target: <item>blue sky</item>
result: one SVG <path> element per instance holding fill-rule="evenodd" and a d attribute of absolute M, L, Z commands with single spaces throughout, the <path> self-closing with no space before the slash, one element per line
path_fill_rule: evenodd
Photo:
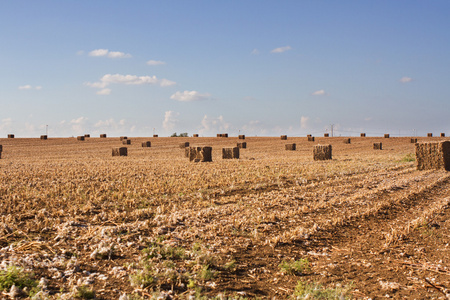
<path fill-rule="evenodd" d="M 335 135 L 356 135 L 365 131 L 369 136 L 390 133 L 394 136 L 446 132 L 450 135 L 450 30 L 450 1 L 244 1 L 18 1 L 0 1 L 0 137 L 14 132 L 17 137 L 33 137 L 44 133 L 47 124 L 50 136 L 71 136 L 106 133 L 110 136 L 150 136 L 155 132 L 162 136 L 184 132 L 210 136 L 220 133 L 272 136 L 283 134 L 298 136 L 309 134 L 320 136 L 334 124 Z"/>

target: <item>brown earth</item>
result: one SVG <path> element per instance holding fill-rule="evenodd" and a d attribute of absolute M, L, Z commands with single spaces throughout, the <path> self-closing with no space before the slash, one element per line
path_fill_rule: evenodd
<path fill-rule="evenodd" d="M 305 138 L 255 138 L 246 136 L 247 149 L 240 149 L 240 160 L 221 160 L 221 148 L 235 146 L 239 138 L 131 138 L 127 157 L 111 157 L 111 148 L 121 145 L 119 138 L 87 138 L 84 142 L 73 139 L 0 139 L 3 149 L 0 165 L 0 248 L 1 269 L 13 264 L 24 268 L 24 272 L 34 272 L 36 279 L 44 278 L 49 282 L 41 288 L 48 299 L 70 299 L 76 296 L 75 291 L 82 286 L 95 292 L 97 299 L 117 299 L 125 293 L 129 299 L 148 299 L 156 295 L 175 298 L 228 296 L 235 298 L 285 299 L 292 297 L 299 282 L 314 284 L 336 291 L 339 286 L 346 287 L 345 297 L 359 299 L 403 298 L 412 299 L 446 299 L 450 293 L 449 234 L 450 173 L 441 170 L 417 171 L 411 156 L 415 149 L 409 138 L 351 138 L 352 144 L 344 144 L 341 138 L 316 138 L 314 143 Z M 190 163 L 178 145 L 186 140 L 193 146 L 213 146 L 213 163 Z M 132 284 L 131 278 L 143 270 L 143 263 L 149 249 L 157 249 L 155 257 L 149 258 L 157 283 L 141 286 Z M 316 162 L 312 158 L 312 146 L 327 143 L 333 145 L 333 160 Z M 284 273 L 279 264 L 301 260 L 308 261 L 308 267 L 300 272 Z M 169 256 L 160 249 L 170 247 L 187 251 L 183 257 Z M 284 151 L 285 143 L 296 143 L 297 151 Z M 205 265 L 214 273 L 211 278 L 200 274 Z M 383 150 L 373 150 L 373 142 L 383 142 Z M 141 142 L 151 140 L 152 148 L 141 148 Z M 418 138 L 423 141 L 436 141 L 442 138 Z M 4 298 L 9 297 L 9 290 L 4 290 Z"/>

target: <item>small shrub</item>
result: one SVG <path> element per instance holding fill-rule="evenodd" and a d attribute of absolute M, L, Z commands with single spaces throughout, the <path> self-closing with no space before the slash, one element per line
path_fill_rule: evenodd
<path fill-rule="evenodd" d="M 209 269 L 209 265 L 204 265 L 199 272 L 199 274 L 198 274 L 200 278 L 201 279 L 205 281 L 211 280 L 214 276 L 214 275 L 213 271 Z"/>
<path fill-rule="evenodd" d="M 306 259 L 301 259 L 297 261 L 282 261 L 282 262 L 279 266 L 283 273 L 291 275 L 301 274 L 305 272 L 310 270 L 309 263 L 310 262 Z"/>
<path fill-rule="evenodd" d="M 408 154 L 401 159 L 401 162 L 411 162 L 415 161 L 415 155 L 411 153 Z"/>
<path fill-rule="evenodd" d="M 306 283 L 299 281 L 296 286 L 294 292 L 294 296 L 298 299 L 336 299 L 342 300 L 347 299 L 351 299 L 350 290 L 352 286 L 350 285 L 342 287 L 343 286 L 338 285 L 334 288 L 325 288 L 321 285 L 317 283 Z"/>
<path fill-rule="evenodd" d="M 33 279 L 34 274 L 26 272 L 21 268 L 16 266 L 10 266 L 5 270 L 0 270 L 0 291 L 8 291 L 14 285 L 22 289 L 27 288 L 29 296 L 30 296 L 38 292 L 38 282 Z"/>
<path fill-rule="evenodd" d="M 76 287 L 74 298 L 79 299 L 94 299 L 95 297 L 95 292 L 91 289 L 90 289 L 85 285 L 80 286 Z"/>

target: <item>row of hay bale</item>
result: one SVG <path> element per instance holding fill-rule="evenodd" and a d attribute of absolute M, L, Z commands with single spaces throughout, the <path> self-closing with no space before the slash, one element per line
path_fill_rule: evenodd
<path fill-rule="evenodd" d="M 2 152 L 3 148 L 1 144 L 0 146 L 0 158 L 1 160 Z"/>

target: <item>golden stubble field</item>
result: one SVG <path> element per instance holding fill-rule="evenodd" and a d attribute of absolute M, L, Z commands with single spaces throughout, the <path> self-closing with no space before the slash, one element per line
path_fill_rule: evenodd
<path fill-rule="evenodd" d="M 416 171 L 414 159 L 414 147 L 409 138 L 351 138 L 351 144 L 344 144 L 343 137 L 319 138 L 309 143 L 305 137 L 288 138 L 246 137 L 247 149 L 241 149 L 240 160 L 222 160 L 221 148 L 237 146 L 238 138 L 131 138 L 127 157 L 111 157 L 111 148 L 123 146 L 118 137 L 103 139 L 93 137 L 80 142 L 76 138 L 24 139 L 0 139 L 3 150 L 0 166 L 0 288 L 4 299 L 16 297 L 39 299 L 206 299 L 210 298 L 311 299 L 322 297 L 330 299 L 372 299 L 387 298 L 445 299 L 450 292 L 449 231 L 450 173 L 443 171 Z M 190 163 L 179 146 L 180 142 L 190 142 L 191 146 L 213 146 L 213 163 Z M 332 144 L 333 161 L 312 161 L 312 148 L 318 144 Z M 297 151 L 285 151 L 285 143 L 297 143 Z M 383 142 L 383 150 L 373 150 L 373 142 Z M 141 142 L 152 141 L 151 148 L 141 148 Z M 419 141 L 436 141 L 442 138 L 419 138 Z"/>

